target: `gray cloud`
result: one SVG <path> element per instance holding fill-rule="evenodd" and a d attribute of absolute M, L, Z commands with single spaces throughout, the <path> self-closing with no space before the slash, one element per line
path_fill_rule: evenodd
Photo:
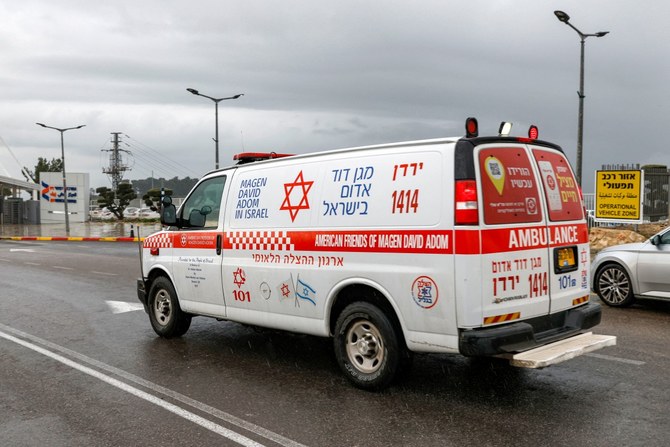
<path fill-rule="evenodd" d="M 611 31 L 604 39 L 587 39 L 584 162 L 585 191 L 593 188 L 592 172 L 604 162 L 670 163 L 657 135 L 670 114 L 667 80 L 670 73 L 669 34 L 665 22 L 670 6 L 659 0 L 639 2 L 565 1 L 555 5 L 530 0 L 396 1 L 343 1 L 327 4 L 305 0 L 282 1 L 119 1 L 109 2 L 25 0 L 1 4 L 0 51 L 3 61 L 0 65 L 0 134 L 22 163 L 32 168 L 38 156 L 59 157 L 57 134 L 34 126 L 37 120 L 55 126 L 86 124 L 86 128 L 66 134 L 67 169 L 91 173 L 93 187 L 110 184 L 101 171 L 107 161 L 99 150 L 109 147 L 110 132 L 122 131 L 183 168 L 184 172 L 153 163 L 145 153 L 126 177 L 143 178 L 153 173 L 169 177 L 200 174 L 213 167 L 214 104 L 185 92 L 190 86 L 214 97 L 245 93 L 239 100 L 220 103 L 221 161 L 230 161 L 233 153 L 248 149 L 297 152 L 462 134 L 465 117 L 478 116 L 484 132 L 494 133 L 501 119 L 515 121 L 515 134 L 524 134 L 530 123 L 539 125 L 541 137 L 562 145 L 573 163 L 575 159 L 579 57 L 579 36 L 553 16 L 553 9 L 559 7 L 571 15 L 573 23 L 585 32 Z M 18 177 L 18 166 L 0 146 L 0 163 Z"/>

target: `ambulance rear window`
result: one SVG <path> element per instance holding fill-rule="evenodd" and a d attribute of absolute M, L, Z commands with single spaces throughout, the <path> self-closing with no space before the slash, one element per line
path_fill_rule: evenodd
<path fill-rule="evenodd" d="M 538 184 L 526 151 L 521 147 L 503 147 L 499 148 L 487 148 L 479 151 L 479 165 L 483 201 L 484 223 L 489 224 L 502 224 L 538 222 L 542 220 L 542 212 L 539 200 Z"/>
<path fill-rule="evenodd" d="M 552 221 L 562 221 L 583 219 L 583 207 L 579 189 L 567 160 L 563 154 L 556 152 L 537 148 L 533 148 L 533 155 L 537 163 L 544 187 L 548 210 L 549 218 Z"/>

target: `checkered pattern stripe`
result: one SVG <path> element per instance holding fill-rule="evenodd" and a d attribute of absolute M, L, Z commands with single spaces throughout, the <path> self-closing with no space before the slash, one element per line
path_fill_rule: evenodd
<path fill-rule="evenodd" d="M 164 233 L 156 235 L 150 236 L 144 239 L 144 248 L 170 248 L 173 246 L 171 237 L 167 234 Z"/>
<path fill-rule="evenodd" d="M 294 245 L 285 231 L 234 231 L 226 234 L 232 249 L 241 250 L 263 250 L 290 251 L 294 250 Z"/>

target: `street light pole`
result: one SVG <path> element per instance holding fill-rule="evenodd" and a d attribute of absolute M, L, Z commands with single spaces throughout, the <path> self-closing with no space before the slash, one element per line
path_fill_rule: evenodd
<path fill-rule="evenodd" d="M 65 218 L 65 225 L 66 235 L 69 236 L 70 232 L 69 220 L 68 199 L 67 185 L 66 176 L 65 164 L 64 147 L 64 139 L 63 135 L 65 131 L 79 129 L 86 126 L 84 125 L 80 125 L 75 127 L 65 128 L 58 128 L 46 125 L 42 123 L 35 123 L 38 125 L 45 128 L 52 129 L 56 130 L 60 132 L 62 163 L 63 189 L 64 206 Z"/>
<path fill-rule="evenodd" d="M 239 94 L 229 97 L 219 98 L 215 98 L 207 95 L 201 94 L 198 90 L 191 88 L 187 88 L 186 90 L 191 93 L 195 95 L 200 96 L 207 98 L 211 100 L 215 103 L 215 150 L 215 168 L 218 169 L 219 167 L 219 145 L 218 106 L 219 102 L 226 100 L 233 99 L 237 99 L 245 94 Z"/>
<path fill-rule="evenodd" d="M 583 126 L 584 104 L 584 72 L 585 50 L 585 41 L 587 37 L 602 37 L 609 33 L 608 31 L 593 33 L 583 33 L 569 22 L 570 18 L 565 12 L 558 10 L 553 12 L 558 20 L 566 24 L 579 34 L 581 50 L 580 55 L 580 81 L 578 94 L 579 98 L 578 125 L 577 158 L 577 168 L 576 179 L 579 186 L 581 187 L 582 181 L 582 169 L 583 147 Z"/>

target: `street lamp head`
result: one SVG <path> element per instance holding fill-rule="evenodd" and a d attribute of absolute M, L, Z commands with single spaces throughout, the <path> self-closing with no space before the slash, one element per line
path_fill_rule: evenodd
<path fill-rule="evenodd" d="M 79 129 L 85 127 L 85 125 L 80 125 L 75 127 L 63 128 L 58 128 L 46 125 L 42 123 L 35 123 L 38 125 L 44 128 L 46 128 L 56 130 L 62 133 L 63 132 L 70 130 L 74 130 Z"/>
<path fill-rule="evenodd" d="M 564 12 L 559 10 L 557 10 L 553 12 L 558 19 L 558 20 L 564 23 L 568 23 L 569 19 L 570 21 L 570 16 Z"/>
<path fill-rule="evenodd" d="M 608 34 L 609 32 L 610 31 L 605 31 L 603 32 L 599 32 L 595 33 L 595 36 L 598 37 L 602 37 Z"/>
<path fill-rule="evenodd" d="M 186 90 L 191 93 L 195 95 L 199 95 L 199 91 L 195 89 L 191 88 L 187 88 Z"/>
<path fill-rule="evenodd" d="M 232 99 L 237 99 L 242 96 L 244 96 L 244 94 L 238 94 L 234 96 L 233 95 Z"/>

